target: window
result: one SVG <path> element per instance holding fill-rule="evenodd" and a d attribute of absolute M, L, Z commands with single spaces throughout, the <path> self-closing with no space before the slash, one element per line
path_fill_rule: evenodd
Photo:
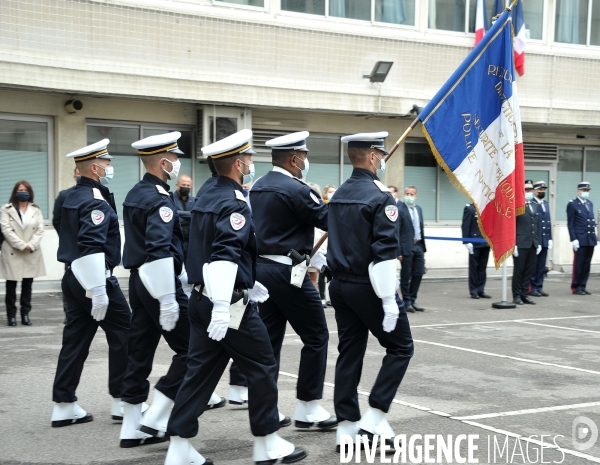
<path fill-rule="evenodd" d="M 412 185 L 417 188 L 418 202 L 422 208 L 424 220 L 437 220 L 437 190 L 439 171 L 438 165 L 427 143 L 425 142 L 405 142 L 405 157 L 404 186 L 398 188 L 402 190 L 405 186 Z"/>
<path fill-rule="evenodd" d="M 264 0 L 218 0 L 219 2 L 235 4 L 239 5 L 248 6 L 259 7 L 264 8 Z"/>
<path fill-rule="evenodd" d="M 27 180 L 31 185 L 35 194 L 34 201 L 41 209 L 45 219 L 49 219 L 54 196 L 53 187 L 53 122 L 52 118 L 11 115 L 0 115 L 0 173 L 0 202 L 3 204 L 8 202 L 15 183 L 20 180 Z"/>
<path fill-rule="evenodd" d="M 329 16 L 371 21 L 371 2 L 363 0 L 329 0 Z"/>
<path fill-rule="evenodd" d="M 375 21 L 394 24 L 415 25 L 415 0 L 375 0 Z"/>
<path fill-rule="evenodd" d="M 321 15 L 325 15 L 325 0 L 281 0 L 281 9 L 286 11 L 290 11 L 311 14 Z"/>
<path fill-rule="evenodd" d="M 600 45 L 600 2 L 597 0 L 557 0 L 556 6 L 555 33 L 555 42 L 585 45 Z"/>

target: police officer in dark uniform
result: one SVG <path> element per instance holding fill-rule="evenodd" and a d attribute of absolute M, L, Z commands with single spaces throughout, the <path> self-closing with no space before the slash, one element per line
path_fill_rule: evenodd
<path fill-rule="evenodd" d="M 540 227 L 538 208 L 537 203 L 533 201 L 533 188 L 532 181 L 526 179 L 525 184 L 525 198 L 526 202 L 524 214 L 516 216 L 516 243 L 513 258 L 514 263 L 512 283 L 513 302 L 518 305 L 528 304 L 535 305 L 536 303 L 528 295 L 531 276 L 536 262 L 536 255 L 541 252 Z"/>
<path fill-rule="evenodd" d="M 339 421 L 336 442 L 340 445 L 342 435 L 355 436 L 360 430 L 369 436 L 379 434 L 394 437 L 394 432 L 385 418 L 413 354 L 413 343 L 406 312 L 400 310 L 395 300 L 396 288 L 396 264 L 399 247 L 398 226 L 398 209 L 388 188 L 379 181 L 385 170 L 385 155 L 384 140 L 388 132 L 346 135 L 341 140 L 348 143 L 348 155 L 354 168 L 351 176 L 337 191 L 329 203 L 328 225 L 329 237 L 327 262 L 333 276 L 330 286 L 330 294 L 338 326 L 339 356 L 336 364 L 334 402 L 336 415 Z M 370 331 L 387 352 L 369 398 L 369 410 L 361 417 L 357 390 Z"/>
<path fill-rule="evenodd" d="M 542 296 L 546 297 L 550 295 L 543 290 L 543 282 L 548 270 L 546 266 L 548 251 L 552 249 L 553 244 L 552 237 L 550 210 L 549 203 L 544 199 L 547 187 L 544 181 L 538 181 L 533 183 L 534 193 L 534 200 L 538 205 L 538 210 L 540 219 L 541 235 L 541 252 L 537 255 L 536 262 L 531 279 L 531 290 L 530 295 L 538 297 Z"/>
<path fill-rule="evenodd" d="M 466 247 L 469 253 L 469 291 L 472 299 L 487 298 L 491 298 L 491 296 L 485 293 L 486 275 L 486 271 L 490 250 L 489 245 L 485 242 L 464 240 L 463 243 Z M 472 238 L 483 239 L 478 224 L 477 217 L 477 213 L 473 204 L 467 204 L 463 212 L 462 227 L 462 238 Z"/>
<path fill-rule="evenodd" d="M 281 438 L 276 432 L 279 428 L 276 377 L 277 366 L 267 331 L 261 319 L 248 301 L 261 302 L 269 297 L 265 287 L 255 280 L 256 244 L 252 215 L 242 191 L 242 184 L 252 181 L 254 169 L 249 152 L 252 131 L 245 129 L 202 149 L 204 155 L 211 157 L 219 176 L 213 186 L 198 196 L 192 211 L 188 273 L 189 281 L 197 285 L 192 293 L 189 307 L 191 328 L 188 372 L 177 396 L 167 429 L 171 439 L 165 465 L 202 464 L 209 462 L 191 446 L 190 439 L 198 434 L 198 418 L 205 410 L 207 401 L 231 358 L 236 362 L 248 378 L 250 425 L 255 439 L 253 460 L 260 463 L 273 463 L 280 458 L 285 464 L 302 460 L 307 453 Z"/>
<path fill-rule="evenodd" d="M 107 148 L 108 138 L 66 155 L 73 158 L 81 174 L 80 180 L 63 202 L 57 260 L 67 265 L 67 270 L 62 280 L 62 290 L 66 300 L 67 323 L 63 331 L 63 340 L 53 387 L 53 399 L 56 403 L 52 415 L 52 427 L 58 427 L 91 421 L 93 416 L 77 405 L 75 392 L 93 339 L 99 326 L 104 330 L 109 347 L 109 392 L 113 399 L 111 410 L 112 416 L 120 416 L 120 398 L 122 394 L 122 383 L 127 364 L 127 339 L 130 322 L 130 309 L 116 279 L 111 272 L 121 262 L 121 244 L 118 219 L 113 197 L 106 186 L 114 174 Z"/>
<path fill-rule="evenodd" d="M 574 252 L 573 271 L 571 289 L 574 295 L 592 295 L 586 288 L 587 281 L 589 277 L 591 261 L 597 241 L 593 203 L 589 200 L 590 182 L 584 181 L 577 185 L 577 197 L 569 202 L 567 206 L 567 222 L 570 238 Z"/>
<path fill-rule="evenodd" d="M 300 179 L 307 177 L 309 166 L 306 140 L 310 133 L 306 131 L 286 135 L 267 141 L 265 145 L 272 148 L 273 170 L 263 176 L 254 184 L 250 193 L 250 199 L 256 232 L 258 260 L 257 265 L 257 278 L 269 291 L 270 298 L 259 305 L 260 315 L 268 330 L 278 367 L 276 377 L 279 370 L 281 349 L 288 321 L 303 342 L 297 384 L 297 396 L 298 402 L 294 418 L 296 428 L 308 428 L 328 429 L 337 426 L 337 420 L 319 404 L 318 400 L 322 398 L 326 367 L 329 335 L 322 302 L 318 293 L 306 272 L 309 264 L 320 270 L 326 264 L 325 255 L 319 251 L 310 259 L 310 253 L 313 247 L 315 227 L 327 231 L 327 205 L 316 192 Z"/>

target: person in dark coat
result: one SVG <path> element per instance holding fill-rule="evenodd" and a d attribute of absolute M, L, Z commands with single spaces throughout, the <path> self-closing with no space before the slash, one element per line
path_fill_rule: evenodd
<path fill-rule="evenodd" d="M 547 187 L 544 181 L 538 181 L 533 184 L 534 190 L 534 200 L 537 204 L 540 217 L 541 241 L 542 251 L 537 255 L 536 262 L 531 279 L 531 290 L 530 295 L 538 297 L 542 296 L 546 297 L 550 295 L 543 290 L 543 282 L 548 270 L 546 266 L 548 251 L 552 249 L 553 244 L 552 237 L 550 211 L 550 204 L 544 199 Z"/>
<path fill-rule="evenodd" d="M 469 253 L 469 292 L 472 299 L 487 298 L 492 298 L 484 290 L 486 282 L 486 271 L 490 250 L 490 248 L 487 242 L 463 240 L 464 243 Z M 479 229 L 477 212 L 473 204 L 467 204 L 463 212 L 462 227 L 462 237 L 465 238 L 483 239 L 480 229 Z"/>

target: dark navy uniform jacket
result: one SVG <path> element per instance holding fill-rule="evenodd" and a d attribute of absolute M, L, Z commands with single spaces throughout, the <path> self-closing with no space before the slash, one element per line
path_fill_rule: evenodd
<path fill-rule="evenodd" d="M 594 215 L 594 208 L 592 202 L 586 200 L 584 204 L 578 196 L 567 204 L 567 224 L 571 241 L 578 240 L 580 246 L 593 246 L 597 245 L 597 239 L 595 229 L 596 225 Z"/>
<path fill-rule="evenodd" d="M 541 209 L 534 200 L 525 204 L 525 213 L 516 217 L 516 246 L 520 249 L 524 249 L 533 247 L 537 248 L 541 243 L 541 231 L 539 219 L 539 210 Z"/>
<path fill-rule="evenodd" d="M 296 178 L 276 171 L 271 171 L 256 181 L 250 192 L 250 199 L 256 232 L 257 251 L 259 255 L 287 255 L 291 248 L 303 254 L 311 253 L 314 243 L 314 227 L 327 231 L 328 205 L 308 185 Z"/>
<path fill-rule="evenodd" d="M 141 181 L 136 184 L 128 193 L 123 204 L 124 208 L 123 213 L 124 218 L 125 240 L 123 255 L 123 264 L 126 269 L 136 269 L 145 263 L 173 256 L 176 276 L 181 273 L 183 261 L 183 250 L 182 246 L 183 238 L 176 207 L 169 193 L 169 185 L 154 175 L 146 173 Z"/>
<path fill-rule="evenodd" d="M 212 188 L 216 182 L 218 178 L 218 174 L 213 173 L 211 177 L 207 179 L 203 185 L 200 188 L 197 193 L 195 198 L 199 197 L 204 193 Z"/>
<path fill-rule="evenodd" d="M 241 186 L 233 180 L 220 175 L 215 181 L 208 180 L 209 186 L 197 196 L 192 212 L 187 271 L 189 283 L 197 284 L 204 284 L 202 269 L 204 264 L 219 261 L 229 261 L 238 264 L 235 288 L 253 288 L 255 280 L 256 247 L 255 230 L 250 209 L 243 195 Z"/>
<path fill-rule="evenodd" d="M 121 263 L 121 239 L 119 229 L 119 224 L 113 197 L 108 188 L 89 178 L 82 176 L 78 184 L 73 187 L 63 204 L 59 238 L 59 246 L 57 256 L 58 261 L 69 264 L 79 258 L 96 253 L 105 253 L 106 267 L 111 270 Z"/>
<path fill-rule="evenodd" d="M 542 247 L 548 247 L 548 241 L 552 240 L 551 225 L 550 210 L 549 203 L 544 200 L 540 201 L 536 200 L 538 211 L 540 219 L 541 237 L 541 243 Z M 542 203 L 544 208 L 542 210 Z"/>
<path fill-rule="evenodd" d="M 327 261 L 334 278 L 350 282 L 369 283 L 368 267 L 371 262 L 376 263 L 397 258 L 399 249 L 398 209 L 392 195 L 378 179 L 376 175 L 365 169 L 354 168 L 351 176 L 336 192 L 329 203 L 329 215 L 328 219 L 329 235 Z"/>
<path fill-rule="evenodd" d="M 55 201 L 53 210 L 53 214 L 52 223 L 55 230 L 60 234 L 60 228 L 62 213 L 62 207 L 66 199 L 70 193 L 74 190 L 75 186 L 61 191 L 60 191 Z"/>
<path fill-rule="evenodd" d="M 468 204 L 465 208 L 463 213 L 462 224 L 462 238 L 477 238 L 482 239 L 483 237 L 480 231 L 478 224 L 477 217 L 477 213 L 475 208 L 473 204 Z M 479 242 L 475 241 L 477 242 L 472 242 L 474 248 L 478 248 L 489 247 L 488 242 Z M 465 244 L 470 242 L 467 240 L 462 242 Z"/>

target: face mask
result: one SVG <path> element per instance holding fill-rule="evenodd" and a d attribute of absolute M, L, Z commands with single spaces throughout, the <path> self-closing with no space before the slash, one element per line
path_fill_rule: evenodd
<path fill-rule="evenodd" d="M 415 198 L 410 196 L 404 196 L 404 202 L 409 205 L 413 205 L 415 202 Z"/>
<path fill-rule="evenodd" d="M 179 190 L 179 192 L 180 196 L 185 197 L 187 197 L 188 196 L 190 192 L 190 188 L 185 187 L 181 187 Z"/>
<path fill-rule="evenodd" d="M 160 161 L 165 160 L 172 164 L 172 170 L 168 171 L 163 168 L 163 170 L 168 176 L 170 180 L 175 180 L 178 176 L 181 165 L 181 163 L 179 160 L 173 161 L 171 161 L 165 158 L 164 158 Z"/>
<path fill-rule="evenodd" d="M 255 173 L 255 169 L 254 164 L 252 164 L 248 165 L 243 162 L 240 161 L 241 163 L 249 167 L 249 174 L 244 174 L 244 173 L 240 171 L 241 172 L 243 176 L 241 184 L 249 184 L 253 181 Z"/>
<path fill-rule="evenodd" d="M 25 202 L 29 201 L 30 197 L 30 196 L 29 192 L 17 192 L 16 194 L 16 198 L 20 201 Z"/>
<path fill-rule="evenodd" d="M 384 175 L 386 168 L 386 163 L 384 159 L 380 159 L 379 157 L 375 157 L 380 161 L 380 168 L 376 169 L 376 174 L 378 178 L 380 178 Z"/>
<path fill-rule="evenodd" d="M 545 192 L 538 192 L 538 196 L 537 194 L 538 199 L 540 199 L 540 200 L 544 199 L 545 195 Z"/>
<path fill-rule="evenodd" d="M 113 179 L 114 173 L 114 168 L 111 166 L 103 167 L 99 165 L 95 165 L 105 170 L 105 175 L 106 176 L 102 177 L 99 176 L 99 182 L 103 185 L 107 185 Z"/>
<path fill-rule="evenodd" d="M 532 192 L 526 192 L 525 195 L 525 199 L 528 201 L 534 200 L 533 199 L 534 196 Z"/>
<path fill-rule="evenodd" d="M 302 159 L 296 156 L 295 158 L 297 158 L 302 161 L 303 161 L 304 165 L 304 169 L 297 168 L 301 170 L 301 174 L 302 178 L 306 178 L 307 175 L 309 171 L 309 161 L 306 157 L 306 159 Z"/>
<path fill-rule="evenodd" d="M 588 199 L 590 194 L 588 193 L 590 192 L 582 192 L 581 194 L 581 198 L 586 199 Z"/>

